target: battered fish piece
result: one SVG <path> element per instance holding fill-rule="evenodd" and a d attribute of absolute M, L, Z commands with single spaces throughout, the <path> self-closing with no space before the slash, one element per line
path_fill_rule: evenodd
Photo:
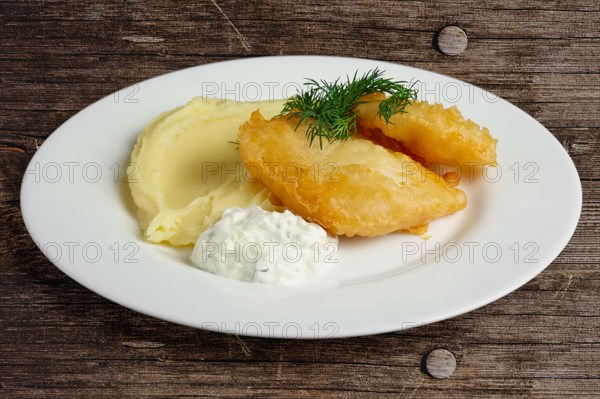
<path fill-rule="evenodd" d="M 454 213 L 466 207 L 466 196 L 461 190 L 450 187 L 443 179 L 402 153 L 390 151 L 365 139 L 351 138 L 346 141 L 337 141 L 330 144 L 325 141 L 321 150 L 317 142 L 310 146 L 306 138 L 306 124 L 296 128 L 297 121 L 283 116 L 266 121 L 257 110 L 241 128 L 238 135 L 240 156 L 250 173 L 267 187 L 288 208 L 305 219 L 319 224 L 332 234 L 351 236 L 357 235 L 371 237 L 401 230 L 423 231 L 423 225 L 436 218 Z"/>
<path fill-rule="evenodd" d="M 429 163 L 458 164 L 476 163 L 482 166 L 496 163 L 496 140 L 491 136 L 487 128 L 482 128 L 472 121 L 464 118 L 456 107 L 445 108 L 440 104 L 431 104 L 421 101 L 406 106 L 405 113 L 398 113 L 391 116 L 389 125 L 378 114 L 379 104 L 386 98 L 384 94 L 378 93 L 361 98 L 364 103 L 356 107 L 355 111 L 359 118 L 358 122 L 364 129 L 380 129 L 382 133 L 401 142 L 410 152 L 424 159 Z"/>

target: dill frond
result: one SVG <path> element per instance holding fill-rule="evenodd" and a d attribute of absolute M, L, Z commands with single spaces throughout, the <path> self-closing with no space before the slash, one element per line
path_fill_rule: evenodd
<path fill-rule="evenodd" d="M 391 116 L 397 113 L 405 111 L 405 107 L 417 98 L 417 91 L 413 85 L 407 86 L 408 82 L 391 80 L 383 77 L 384 72 L 376 68 L 365 73 L 359 77 L 358 71 L 354 73 L 353 77 L 347 76 L 345 82 L 338 79 L 333 82 L 322 80 L 307 79 L 306 88 L 296 95 L 287 100 L 280 115 L 287 115 L 298 120 L 296 128 L 303 124 L 307 125 L 306 136 L 311 146 L 316 139 L 322 149 L 324 139 L 330 143 L 339 140 L 346 140 L 357 133 L 357 115 L 352 111 L 361 103 L 360 98 L 370 93 L 385 93 L 391 96 L 381 102 L 378 113 L 388 124 Z"/>

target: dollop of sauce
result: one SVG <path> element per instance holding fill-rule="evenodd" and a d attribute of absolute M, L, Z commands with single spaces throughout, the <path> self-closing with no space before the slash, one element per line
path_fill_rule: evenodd
<path fill-rule="evenodd" d="M 332 264 L 337 263 L 338 238 L 329 236 L 321 226 L 311 223 L 288 211 L 280 212 L 266 211 L 255 205 L 247 208 L 232 207 L 225 210 L 220 220 L 203 232 L 197 240 L 191 258 L 192 263 L 198 268 L 217 275 L 244 281 L 277 284 L 294 284 L 319 274 Z"/>

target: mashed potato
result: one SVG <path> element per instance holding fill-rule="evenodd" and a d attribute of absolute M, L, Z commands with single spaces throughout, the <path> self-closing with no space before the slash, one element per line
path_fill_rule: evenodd
<path fill-rule="evenodd" d="M 231 142 L 237 140 L 238 127 L 248 120 L 252 112 L 258 109 L 269 118 L 279 113 L 283 106 L 283 101 L 251 103 L 243 103 L 198 97 L 183 106 L 162 114 L 150 122 L 139 137 L 132 153 L 129 184 L 132 196 L 138 211 L 137 215 L 145 239 L 155 243 L 165 242 L 174 245 L 192 245 L 201 233 L 221 218 L 222 211 L 231 207 L 246 207 L 257 204 L 267 211 L 279 209 L 269 201 L 269 190 L 250 175 L 240 159 L 236 144 Z"/>

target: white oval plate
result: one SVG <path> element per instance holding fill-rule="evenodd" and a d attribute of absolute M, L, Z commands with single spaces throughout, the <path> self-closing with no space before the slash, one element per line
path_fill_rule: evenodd
<path fill-rule="evenodd" d="M 242 59 L 194 67 L 144 81 L 106 97 L 82 110 L 57 129 L 35 154 L 25 174 L 21 194 L 21 206 L 27 228 L 39 248 L 64 273 L 100 295 L 136 311 L 184 325 L 230 333 L 268 337 L 307 338 L 344 337 L 388 332 L 446 319 L 483 306 L 515 290 L 541 272 L 566 246 L 576 227 L 581 209 L 582 193 L 577 171 L 567 153 L 549 131 L 519 108 L 473 85 L 438 74 L 397 64 L 363 59 L 305 56 Z M 358 71 L 364 72 L 375 67 L 386 70 L 386 77 L 418 82 L 421 98 L 458 106 L 465 116 L 488 128 L 498 140 L 498 169 L 486 168 L 480 173 L 463 173 L 460 187 L 468 193 L 468 209 L 430 224 L 430 241 L 400 233 L 372 239 L 342 239 L 336 263 L 324 275 L 300 288 L 261 285 L 230 280 L 194 269 L 187 260 L 188 250 L 175 250 L 142 241 L 128 199 L 129 193 L 123 182 L 125 165 L 137 136 L 151 118 L 201 95 L 251 101 L 292 96 L 306 77 L 331 80 Z"/>

